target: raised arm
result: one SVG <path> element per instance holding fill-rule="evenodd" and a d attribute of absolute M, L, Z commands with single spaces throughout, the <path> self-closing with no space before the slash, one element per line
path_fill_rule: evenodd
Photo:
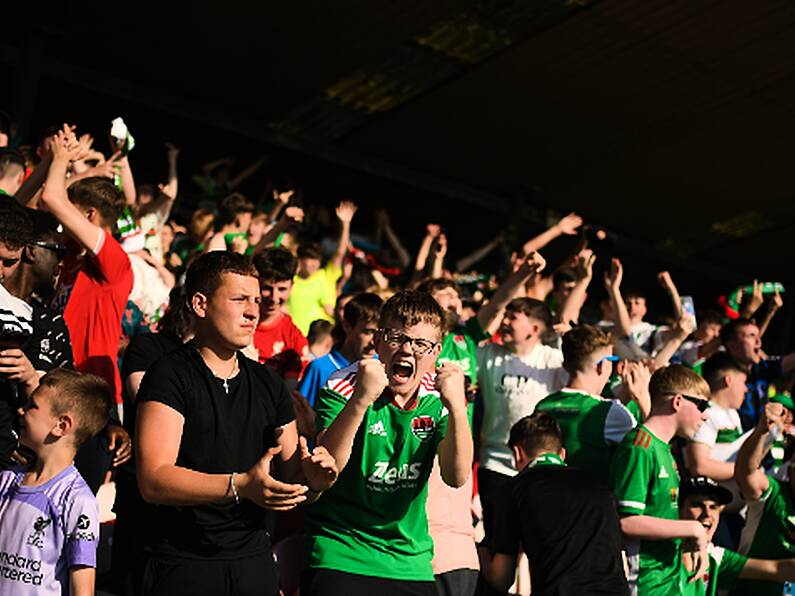
<path fill-rule="evenodd" d="M 340 203 L 336 209 L 336 215 L 340 222 L 341 226 L 337 249 L 332 257 L 332 262 L 336 268 L 341 268 L 344 257 L 347 252 L 350 239 L 350 230 L 351 222 L 357 209 L 356 204 L 351 201 L 345 200 Z"/>
<path fill-rule="evenodd" d="M 388 385 L 388 380 L 383 365 L 379 360 L 371 359 L 364 359 L 359 362 L 354 392 L 336 417 L 327 428 L 319 433 L 316 441 L 318 445 L 322 446 L 329 452 L 336 462 L 339 472 L 342 473 L 350 458 L 355 437 L 369 406 L 378 399 Z"/>
<path fill-rule="evenodd" d="M 168 164 L 168 180 L 166 184 L 160 186 L 160 191 L 168 196 L 172 205 L 178 194 L 178 178 L 177 161 L 180 149 L 170 143 L 166 143 Z M 170 204 L 169 209 L 161 219 L 166 220 L 170 212 Z"/>
<path fill-rule="evenodd" d="M 484 245 L 467 255 L 463 257 L 456 262 L 456 272 L 464 272 L 469 270 L 472 266 L 480 261 L 503 243 L 504 239 L 502 232 L 499 232 L 494 238 Z"/>
<path fill-rule="evenodd" d="M 411 260 L 410 254 L 403 245 L 400 239 L 391 227 L 391 222 L 385 209 L 381 209 L 377 211 L 376 216 L 380 230 L 386 238 L 389 244 L 395 252 L 402 269 L 409 267 Z"/>
<path fill-rule="evenodd" d="M 236 188 L 252 175 L 267 162 L 268 158 L 267 156 L 262 156 L 242 171 L 234 178 L 230 181 L 229 186 L 230 190 L 234 190 Z"/>
<path fill-rule="evenodd" d="M 69 130 L 68 126 L 64 125 L 64 129 L 58 133 L 55 140 L 52 144 L 53 158 L 48 174 L 41 200 L 64 227 L 65 231 L 71 236 L 84 248 L 93 252 L 97 250 L 104 235 L 103 230 L 89 221 L 82 211 L 69 200 L 66 188 L 66 172 L 70 160 L 78 155 L 80 149 L 73 132 Z"/>
<path fill-rule="evenodd" d="M 670 360 L 684 342 L 696 329 L 696 323 L 692 316 L 688 315 L 683 315 L 668 335 L 663 345 L 654 357 L 654 365 L 655 369 L 661 368 L 667 366 Z"/>
<path fill-rule="evenodd" d="M 304 213 L 301 207 L 293 206 L 287 208 L 282 216 L 277 223 L 264 233 L 258 244 L 253 248 L 253 253 L 256 254 L 266 249 L 274 244 L 279 235 L 287 230 L 291 225 L 299 223 L 303 221 Z"/>
<path fill-rule="evenodd" d="M 456 365 L 446 361 L 439 369 L 436 379 L 436 386 L 440 394 L 440 398 L 443 404 L 448 411 L 447 434 L 438 445 L 438 453 L 441 475 L 446 485 L 457 488 L 466 483 L 472 470 L 473 452 L 472 432 L 469 425 L 467 410 L 467 405 L 463 370 Z"/>
<path fill-rule="evenodd" d="M 759 500 L 769 486 L 769 480 L 761 466 L 763 460 L 769 449 L 772 442 L 769 438 L 774 428 L 783 429 L 783 423 L 784 408 L 781 404 L 773 403 L 767 403 L 760 416 L 758 423 L 739 450 L 735 464 L 734 478 L 737 482 L 744 500 L 748 502 Z"/>
<path fill-rule="evenodd" d="M 437 240 L 437 241 L 433 256 L 433 260 L 431 276 L 434 279 L 442 278 L 444 271 L 443 267 L 448 245 L 446 235 L 441 233 Z"/>
<path fill-rule="evenodd" d="M 623 277 L 623 267 L 619 259 L 613 258 L 611 263 L 609 272 L 605 272 L 605 286 L 616 316 L 616 328 L 621 339 L 631 336 L 631 322 L 620 288 Z"/>
<path fill-rule="evenodd" d="M 523 246 L 523 253 L 526 255 L 530 253 L 539 251 L 552 241 L 562 235 L 571 235 L 576 234 L 577 228 L 581 226 L 583 221 L 581 217 L 574 213 L 570 213 L 564 217 L 555 225 L 533 238 L 527 241 Z"/>
<path fill-rule="evenodd" d="M 667 271 L 663 271 L 658 274 L 657 278 L 659 283 L 669 296 L 671 300 L 675 319 L 678 320 L 682 317 L 682 307 L 681 298 L 677 288 L 669 272 Z"/>
<path fill-rule="evenodd" d="M 577 262 L 576 269 L 578 280 L 567 297 L 565 298 L 560 306 L 557 317 L 559 321 L 563 323 L 578 322 L 581 309 L 586 299 L 588 286 L 590 285 L 593 275 L 593 268 L 596 258 L 592 250 L 588 249 L 583 249 L 577 257 Z"/>
<path fill-rule="evenodd" d="M 441 227 L 437 224 L 426 224 L 426 234 L 423 239 L 416 257 L 415 262 L 414 270 L 412 278 L 412 282 L 418 282 L 422 276 L 426 268 L 427 260 L 430 253 L 431 246 L 436 238 L 441 234 Z"/>
<path fill-rule="evenodd" d="M 122 156 L 117 160 L 118 167 L 117 167 L 121 182 L 121 187 L 126 200 L 126 204 L 131 206 L 136 204 L 137 193 L 133 176 L 128 156 Z"/>
<path fill-rule="evenodd" d="M 497 289 L 490 300 L 477 313 L 478 322 L 483 330 L 490 334 L 496 331 L 506 306 L 514 297 L 518 289 L 532 276 L 543 271 L 547 261 L 538 253 L 534 252 L 523 259 L 519 267 L 509 275 Z"/>
<path fill-rule="evenodd" d="M 765 333 L 770 323 L 777 312 L 783 305 L 783 300 L 776 289 L 769 303 L 763 319 L 759 326 L 759 334 L 761 338 Z"/>

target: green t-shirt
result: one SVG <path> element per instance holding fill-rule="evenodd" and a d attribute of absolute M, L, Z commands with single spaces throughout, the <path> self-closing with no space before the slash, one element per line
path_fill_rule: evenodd
<path fill-rule="evenodd" d="M 678 498 L 679 476 L 669 445 L 653 435 L 644 425 L 627 435 L 617 449 L 610 466 L 609 485 L 617 498 L 619 513 L 624 516 L 643 515 L 672 520 L 678 520 Z M 679 539 L 647 541 L 627 541 L 627 553 L 630 564 L 630 579 L 637 577 L 638 594 L 652 596 L 673 594 L 679 590 L 681 560 Z"/>
<path fill-rule="evenodd" d="M 787 483 L 768 476 L 769 486 L 759 500 L 749 504 L 746 519 L 746 524 L 743 529 L 738 550 L 749 558 L 778 560 L 795 557 L 795 507 L 790 489 Z M 775 582 L 738 580 L 732 595 L 745 595 L 762 596 L 782 594 L 783 584 Z"/>
<path fill-rule="evenodd" d="M 536 405 L 535 411 L 547 412 L 555 418 L 560 426 L 568 464 L 572 466 L 591 472 L 595 478 L 607 483 L 610 462 L 616 446 L 623 440 L 624 436 L 636 426 L 636 420 L 618 400 L 607 399 L 584 392 L 566 388 L 547 396 Z"/>
<path fill-rule="evenodd" d="M 733 551 L 709 544 L 709 566 L 707 576 L 688 583 L 690 574 L 683 564 L 681 567 L 682 574 L 680 595 L 685 596 L 716 596 L 719 590 L 728 590 L 734 584 L 735 580 L 746 564 L 748 558 Z"/>
<path fill-rule="evenodd" d="M 314 320 L 322 319 L 334 323 L 334 318 L 328 314 L 325 307 L 334 307 L 336 300 L 336 283 L 342 274 L 342 269 L 330 262 L 326 265 L 305 279 L 296 274 L 290 295 L 287 302 L 287 309 L 295 324 L 304 335 L 308 334 L 309 327 Z"/>
<path fill-rule="evenodd" d="M 432 560 L 433 544 L 429 535 L 426 513 L 427 482 L 439 444 L 447 431 L 447 412 L 434 388 L 434 375 L 428 375 L 421 381 L 415 408 L 402 410 L 384 395 L 368 408 L 355 437 L 350 458 L 335 484 L 317 502 L 306 509 L 308 561 L 309 568 L 323 568 L 376 577 L 404 580 L 433 581 Z M 327 428 L 341 411 L 353 393 L 358 362 L 331 376 L 324 389 L 319 392 L 315 406 L 318 431 Z"/>
<path fill-rule="evenodd" d="M 444 337 L 437 363 L 451 362 L 461 367 L 472 385 L 477 385 L 477 344 L 481 341 L 488 339 L 489 335 L 482 329 L 476 317 L 472 317 L 463 325 L 458 326 Z"/>

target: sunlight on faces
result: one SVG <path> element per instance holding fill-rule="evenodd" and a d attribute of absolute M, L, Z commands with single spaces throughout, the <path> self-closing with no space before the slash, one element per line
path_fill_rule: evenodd
<path fill-rule="evenodd" d="M 263 320 L 281 311 L 288 299 L 294 282 L 291 279 L 278 281 L 264 279 L 260 279 L 259 283 L 261 300 L 260 307 L 260 318 Z"/>
<path fill-rule="evenodd" d="M 20 424 L 20 442 L 25 446 L 35 451 L 51 441 L 54 434 L 59 434 L 59 428 L 62 416 L 55 416 L 53 412 L 50 397 L 54 389 L 43 384 L 33 392 L 25 406 L 18 411 L 21 417 Z"/>
<path fill-rule="evenodd" d="M 759 362 L 761 358 L 761 338 L 758 327 L 753 324 L 743 326 L 736 330 L 735 336 L 726 343 L 726 348 L 733 357 L 744 364 L 754 364 Z"/>
<path fill-rule="evenodd" d="M 0 282 L 12 275 L 19 265 L 22 253 L 23 246 L 13 250 L 4 243 L 0 241 Z"/>
<path fill-rule="evenodd" d="M 711 541 L 717 529 L 721 512 L 725 506 L 719 504 L 715 499 L 707 495 L 693 494 L 685 498 L 679 509 L 680 518 L 684 520 L 695 520 L 702 524 L 706 530 L 708 541 Z"/>
<path fill-rule="evenodd" d="M 641 297 L 631 297 L 626 300 L 626 305 L 630 318 L 634 320 L 642 320 L 647 313 L 646 299 Z"/>
<path fill-rule="evenodd" d="M 384 365 L 390 387 L 394 393 L 403 396 L 413 395 L 424 375 L 435 370 L 435 364 L 440 348 L 441 333 L 437 327 L 429 323 L 421 322 L 412 326 L 405 327 L 398 320 L 390 319 L 385 322 L 382 330 L 376 335 L 375 348 Z M 396 331 L 410 338 L 423 340 L 436 345 L 427 353 L 415 354 L 409 341 L 405 341 L 399 346 L 397 342 L 387 341 L 385 330 Z"/>
<path fill-rule="evenodd" d="M 499 331 L 502 341 L 506 344 L 519 343 L 525 341 L 531 337 L 537 337 L 541 335 L 545 326 L 543 322 L 522 312 L 518 311 L 509 310 L 505 312 Z"/>
<path fill-rule="evenodd" d="M 312 275 L 318 271 L 321 267 L 321 263 L 320 259 L 314 258 L 299 258 L 298 261 L 298 268 L 303 276 L 308 277 Z"/>
<path fill-rule="evenodd" d="M 243 349 L 250 344 L 259 318 L 260 288 L 256 277 L 232 273 L 222 273 L 220 287 L 209 297 L 197 292 L 191 299 L 191 306 L 197 318 L 197 327 L 203 327 L 220 342 L 220 344 L 228 349 L 235 350 Z"/>
<path fill-rule="evenodd" d="M 726 383 L 726 387 L 730 395 L 731 399 L 730 407 L 733 409 L 739 409 L 744 402 L 747 387 L 746 386 L 747 374 L 739 371 L 729 370 L 724 375 Z"/>
<path fill-rule="evenodd" d="M 598 375 L 601 382 L 606 385 L 612 375 L 613 369 L 613 362 L 609 360 L 603 360 L 603 358 L 613 355 L 613 346 L 608 346 L 606 347 L 597 349 L 590 357 L 592 365 Z"/>
<path fill-rule="evenodd" d="M 343 320 L 342 325 L 346 336 L 346 340 L 352 347 L 355 353 L 363 357 L 368 358 L 374 356 L 376 352 L 374 340 L 377 329 L 377 321 L 371 321 L 361 320 L 351 327 L 347 322 Z"/>
<path fill-rule="evenodd" d="M 670 398 L 675 409 L 678 408 L 676 412 L 677 416 L 677 435 L 688 440 L 692 439 L 701 426 L 707 420 L 707 412 L 700 412 L 697 404 L 685 398 L 683 394 L 690 396 L 708 404 L 708 396 L 704 396 L 696 393 L 680 392 Z"/>

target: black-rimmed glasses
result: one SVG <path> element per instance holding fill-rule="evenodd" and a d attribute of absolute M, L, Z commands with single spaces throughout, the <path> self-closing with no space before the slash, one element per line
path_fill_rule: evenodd
<path fill-rule="evenodd" d="M 430 353 L 436 346 L 438 342 L 433 342 L 423 338 L 413 338 L 398 330 L 386 328 L 388 329 L 381 329 L 382 337 L 386 343 L 399 348 L 409 342 L 410 348 L 415 355 L 422 355 Z"/>

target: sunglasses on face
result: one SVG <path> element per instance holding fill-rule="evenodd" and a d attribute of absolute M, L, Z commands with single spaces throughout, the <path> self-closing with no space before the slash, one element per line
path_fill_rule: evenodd
<path fill-rule="evenodd" d="M 67 247 L 61 244 L 50 242 L 39 241 L 35 241 L 30 243 L 30 245 L 39 247 L 55 252 L 59 260 L 62 260 L 66 255 L 67 251 Z"/>
<path fill-rule="evenodd" d="M 604 362 L 609 362 L 616 363 L 620 361 L 620 357 L 613 355 L 609 355 L 601 358 L 596 362 L 596 366 L 600 365 Z"/>
<path fill-rule="evenodd" d="M 415 355 L 422 355 L 430 353 L 438 343 L 422 338 L 413 338 L 396 329 L 381 329 L 382 337 L 384 341 L 393 347 L 399 348 L 409 342 L 410 348 Z"/>
<path fill-rule="evenodd" d="M 704 412 L 708 409 L 709 405 L 709 401 L 705 399 L 697 397 L 684 394 L 681 394 L 684 399 L 694 404 L 697 408 L 700 413 Z"/>

